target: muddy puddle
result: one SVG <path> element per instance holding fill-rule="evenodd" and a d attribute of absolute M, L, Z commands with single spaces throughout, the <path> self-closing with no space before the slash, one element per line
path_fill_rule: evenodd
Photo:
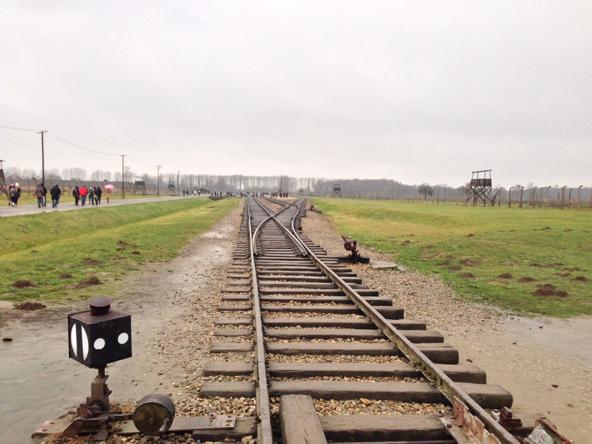
<path fill-rule="evenodd" d="M 182 302 L 196 295 L 196 290 L 212 277 L 206 271 L 221 267 L 231 259 L 232 240 L 236 233 L 236 218 L 229 217 L 220 222 L 213 229 L 194 240 L 172 261 L 158 265 L 150 264 L 141 272 L 128 277 L 120 293 L 113 298 L 112 308 L 132 315 L 133 357 L 110 365 L 107 370 L 110 377 L 108 383 L 113 393 L 112 402 L 133 403 L 146 394 L 155 392 L 170 393 L 176 386 L 171 382 L 182 378 L 178 359 L 184 359 L 182 351 L 171 352 L 175 357 L 168 357 L 166 348 L 154 347 L 154 342 L 185 309 Z M 28 443 L 32 432 L 45 420 L 58 417 L 82 402 L 90 391 L 90 384 L 96 372 L 68 358 L 67 327 L 66 315 L 70 312 L 87 309 L 87 302 L 83 301 L 74 305 L 60 306 L 29 313 L 19 313 L 0 307 L 0 338 L 13 338 L 10 342 L 0 341 L 0 444 Z"/>

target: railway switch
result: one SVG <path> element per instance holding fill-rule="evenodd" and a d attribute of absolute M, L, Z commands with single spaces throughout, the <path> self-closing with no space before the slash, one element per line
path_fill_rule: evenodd
<path fill-rule="evenodd" d="M 80 435 L 88 435 L 87 441 L 103 441 L 114 431 L 120 434 L 133 434 L 139 432 L 146 435 L 158 435 L 168 432 L 198 432 L 211 429 L 230 430 L 235 427 L 236 417 L 231 415 L 217 415 L 213 413 L 207 416 L 185 417 L 173 422 L 175 418 L 175 407 L 173 402 L 168 396 L 161 394 L 149 394 L 140 400 L 132 413 L 124 413 L 111 408 L 109 397 L 112 393 L 107 384 L 106 368 L 108 364 L 132 357 L 132 347 L 131 315 L 111 310 L 111 299 L 104 297 L 97 297 L 89 301 L 90 309 L 68 315 L 68 337 L 69 357 L 88 367 L 97 369 L 98 373 L 91 384 L 90 396 L 76 409 L 76 416 L 73 420 L 63 417 L 54 421 L 46 421 L 39 430 L 33 433 L 32 439 L 57 434 L 62 438 L 70 438 Z"/>

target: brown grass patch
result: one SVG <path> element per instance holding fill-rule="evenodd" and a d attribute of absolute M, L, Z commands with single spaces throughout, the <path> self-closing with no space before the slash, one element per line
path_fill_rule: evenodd
<path fill-rule="evenodd" d="M 573 281 L 584 282 L 588 282 L 589 279 L 584 276 L 580 276 L 582 275 L 574 277 Z"/>
<path fill-rule="evenodd" d="M 533 278 L 528 276 L 526 276 L 518 279 L 518 282 L 523 283 L 528 283 L 536 281 L 537 280 Z"/>
<path fill-rule="evenodd" d="M 459 274 L 460 277 L 466 279 L 474 279 L 475 277 L 475 275 L 473 273 L 469 272 L 464 272 Z"/>
<path fill-rule="evenodd" d="M 68 279 L 73 278 L 73 275 L 67 272 L 65 273 L 63 273 L 58 276 L 62 279 Z"/>

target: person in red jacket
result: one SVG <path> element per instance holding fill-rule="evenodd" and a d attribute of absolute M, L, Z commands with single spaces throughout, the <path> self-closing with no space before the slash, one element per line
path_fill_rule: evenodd
<path fill-rule="evenodd" d="M 89 191 L 87 187 L 84 185 L 83 184 L 80 188 L 80 192 L 81 204 L 83 206 L 85 206 L 87 196 Z"/>

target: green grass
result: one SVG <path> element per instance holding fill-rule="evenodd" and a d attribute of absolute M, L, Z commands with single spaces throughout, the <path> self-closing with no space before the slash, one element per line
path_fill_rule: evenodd
<path fill-rule="evenodd" d="M 332 220 L 340 231 L 375 249 L 385 252 L 401 263 L 425 273 L 438 275 L 459 293 L 473 301 L 489 303 L 521 313 L 534 313 L 560 317 L 592 314 L 592 213 L 588 211 L 549 209 L 490 208 L 364 200 L 336 199 L 314 199 L 314 204 Z M 567 295 L 534 295 L 540 285 L 552 284 L 560 291 L 566 291 Z M 519 278 L 534 278 L 534 282 L 519 282 Z M 506 273 L 512 277 L 504 279 L 499 276 Z"/>
<path fill-rule="evenodd" d="M 73 300 L 96 294 L 103 294 L 116 288 L 123 275 L 137 269 L 145 262 L 163 261 L 171 258 L 194 236 L 206 230 L 238 204 L 238 199 L 227 199 L 216 201 L 204 198 L 130 205 L 77 211 L 49 213 L 0 219 L 1 244 L 0 253 L 0 300 L 19 301 L 32 299 L 44 301 Z M 31 281 L 36 287 L 14 288 L 15 281 Z M 102 284 L 88 286 L 84 282 L 97 277 Z"/>

